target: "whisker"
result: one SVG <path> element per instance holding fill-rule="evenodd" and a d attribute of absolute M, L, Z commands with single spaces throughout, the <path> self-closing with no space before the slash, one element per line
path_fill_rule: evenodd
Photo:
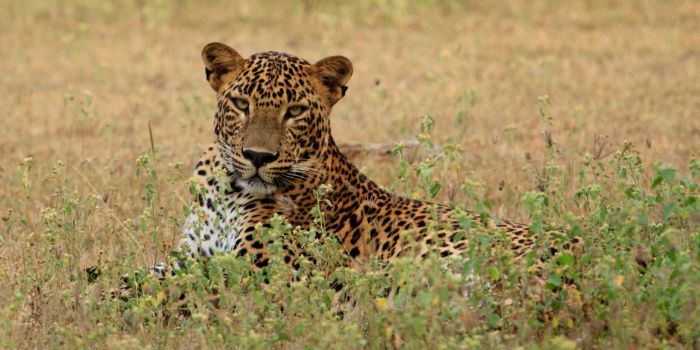
<path fill-rule="evenodd" d="M 294 180 L 303 180 L 304 178 L 302 174 L 287 173 L 283 173 L 279 175 L 279 177 L 283 177 L 287 179 Z"/>

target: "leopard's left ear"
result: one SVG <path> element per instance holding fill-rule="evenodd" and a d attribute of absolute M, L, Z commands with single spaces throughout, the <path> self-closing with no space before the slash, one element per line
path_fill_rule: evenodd
<path fill-rule="evenodd" d="M 312 65 L 313 73 L 321 84 L 327 97 L 329 105 L 332 106 L 344 96 L 347 89 L 346 85 L 352 75 L 353 70 L 351 61 L 347 58 L 342 56 L 332 56 L 323 59 Z"/>

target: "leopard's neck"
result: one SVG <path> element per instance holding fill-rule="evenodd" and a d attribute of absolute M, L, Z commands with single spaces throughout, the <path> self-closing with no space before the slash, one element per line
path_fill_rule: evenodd
<path fill-rule="evenodd" d="M 330 185 L 331 189 L 322 198 L 330 201 L 332 205 L 323 205 L 322 208 L 328 217 L 337 217 L 341 213 L 352 212 L 366 205 L 378 196 L 385 198 L 395 196 L 370 180 L 355 167 L 339 149 L 331 137 L 324 151 L 320 156 L 321 160 L 314 169 L 304 180 L 302 184 L 287 191 L 280 191 L 277 196 L 284 206 L 286 200 L 288 208 L 293 204 L 294 213 L 286 212 L 286 216 L 292 215 L 300 219 L 298 223 L 305 227 L 301 222 L 310 222 L 308 215 L 314 207 L 319 204 L 319 198 L 316 193 L 321 185 Z"/>
<path fill-rule="evenodd" d="M 403 212 L 412 207 L 415 212 L 415 218 L 420 219 L 429 216 L 428 208 L 434 207 L 444 215 L 448 208 L 405 198 L 385 190 L 362 174 L 342 153 L 331 138 L 322 159 L 322 165 L 311 181 L 306 181 L 307 187 L 298 188 L 294 193 L 287 194 L 285 199 L 294 203 L 294 210 L 283 214 L 289 219 L 292 224 L 307 227 L 312 220 L 310 213 L 314 206 L 319 204 L 324 214 L 326 232 L 335 233 L 352 257 L 356 257 L 368 251 L 372 245 L 391 240 L 394 245 L 398 244 L 398 233 L 403 230 L 419 228 L 411 218 L 400 217 L 396 212 Z M 319 201 L 313 192 L 322 184 L 330 185 L 333 189 L 322 198 L 328 201 Z"/>

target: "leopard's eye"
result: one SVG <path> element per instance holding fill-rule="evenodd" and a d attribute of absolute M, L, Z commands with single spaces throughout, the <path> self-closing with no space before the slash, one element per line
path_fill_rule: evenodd
<path fill-rule="evenodd" d="M 302 106 L 292 106 L 287 109 L 286 113 L 285 118 L 293 118 L 298 116 L 302 114 L 306 109 L 306 107 Z"/>
<path fill-rule="evenodd" d="M 249 102 L 243 99 L 238 98 L 234 98 L 233 101 L 235 106 L 240 110 L 246 112 L 249 106 Z"/>

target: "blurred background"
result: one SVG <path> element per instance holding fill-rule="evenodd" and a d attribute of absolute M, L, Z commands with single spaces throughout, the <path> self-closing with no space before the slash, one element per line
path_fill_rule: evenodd
<path fill-rule="evenodd" d="M 71 1 L 2 1 L 0 17 L 0 170 L 3 213 L 19 232 L 29 233 L 38 226 L 40 207 L 50 204 L 55 185 L 46 179 L 59 159 L 66 164 L 62 174 L 77 192 L 97 196 L 114 221 L 95 220 L 83 239 L 115 240 L 109 232 L 121 222 L 142 214 L 144 179 L 135 175 L 136 159 L 151 149 L 148 126 L 150 122 L 160 176 L 181 179 L 160 184 L 160 203 L 176 222 L 189 198 L 185 181 L 204 148 L 213 140 L 214 93 L 205 82 L 200 49 L 211 40 L 225 42 L 245 56 L 264 50 L 284 51 L 314 61 L 330 55 L 342 54 L 353 60 L 354 73 L 347 96 L 334 108 L 332 127 L 339 143 L 390 143 L 414 139 L 426 114 L 435 118 L 432 139 L 437 146 L 454 145 L 462 150 L 448 168 L 436 169 L 435 176 L 444 184 L 435 201 L 464 203 L 464 196 L 458 190 L 466 180 L 477 182 L 494 205 L 494 214 L 525 221 L 528 217 L 519 196 L 538 187 L 537 172 L 545 166 L 548 145 L 556 145 L 564 173 L 574 176 L 586 154 L 604 162 L 628 139 L 640 149 L 645 165 L 658 161 L 685 169 L 689 157 L 700 149 L 700 4 L 693 1 L 441 1 L 437 0 L 357 1 L 169 1 L 163 0 Z M 368 156 L 355 159 L 359 166 L 381 184 L 401 191 L 397 178 L 399 161 Z M 31 156 L 31 171 L 18 165 Z M 166 235 L 177 236 L 177 224 Z M 31 197 L 29 201 L 14 201 L 19 196 Z M 98 253 L 89 248 L 89 259 Z"/>

